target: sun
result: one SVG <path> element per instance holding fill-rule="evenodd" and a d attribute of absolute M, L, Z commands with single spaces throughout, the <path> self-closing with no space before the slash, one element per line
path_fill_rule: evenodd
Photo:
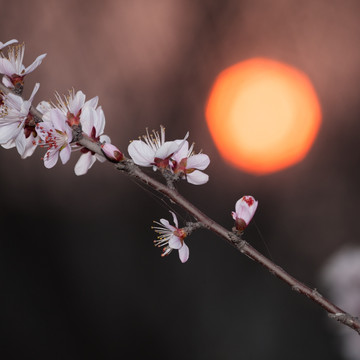
<path fill-rule="evenodd" d="M 304 159 L 315 139 L 321 123 L 321 109 L 315 90 L 308 77 L 302 72 L 295 68 L 283 63 L 263 58 L 254 58 L 239 63 L 226 69 L 219 74 L 211 91 L 206 108 L 206 117 L 208 126 L 214 142 L 223 158 L 231 164 L 245 171 L 255 174 L 265 174 L 278 171 L 294 164 Z"/>

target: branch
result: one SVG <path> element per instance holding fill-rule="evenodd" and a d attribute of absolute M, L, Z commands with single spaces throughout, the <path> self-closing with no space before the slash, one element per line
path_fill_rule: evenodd
<path fill-rule="evenodd" d="M 289 285 L 295 291 L 306 296 L 327 311 L 330 317 L 353 329 L 360 335 L 360 320 L 344 311 L 325 298 L 315 289 L 310 288 L 289 274 L 280 267 L 260 253 L 238 235 L 226 229 L 207 216 L 181 195 L 177 191 L 174 186 L 169 186 L 168 180 L 168 186 L 160 182 L 149 176 L 142 171 L 130 160 L 123 157 L 121 161 L 116 161 L 107 157 L 102 149 L 101 144 L 81 132 L 81 127 L 74 125 L 73 130 L 75 142 L 85 147 L 95 153 L 103 156 L 110 162 L 116 162 L 115 168 L 137 179 L 162 194 L 185 210 L 190 214 L 204 227 L 218 235 L 240 252 L 265 267 L 271 273 Z M 31 105 L 30 112 L 36 119 L 36 122 L 42 122 L 42 114 Z M 0 92 L 7 94 L 12 91 L 0 83 Z"/>

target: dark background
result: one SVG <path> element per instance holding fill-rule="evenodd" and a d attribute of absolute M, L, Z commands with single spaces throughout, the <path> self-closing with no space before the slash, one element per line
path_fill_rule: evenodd
<path fill-rule="evenodd" d="M 125 152 L 129 141 L 151 129 L 166 125 L 168 139 L 180 138 L 190 129 L 190 140 L 211 157 L 209 184 L 201 186 L 181 184 L 182 193 L 213 218 L 229 229 L 233 224 L 230 214 L 238 198 L 249 193 L 259 200 L 258 211 L 244 238 L 300 280 L 322 290 L 318 274 L 326 259 L 344 244 L 359 242 L 359 200 L 360 62 L 360 3 L 356 1 L 250 1 L 139 0 L 127 1 L 1 0 L 0 5 L 0 38 L 2 42 L 15 38 L 26 43 L 25 66 L 45 51 L 48 55 L 41 66 L 27 78 L 25 96 L 29 96 L 35 82 L 42 83 L 35 102 L 54 99 L 53 92 L 65 93 L 72 88 L 83 91 L 88 98 L 98 95 L 107 119 L 106 132 L 117 146 Z M 244 257 L 210 232 L 198 231 L 189 238 L 190 260 L 182 265 L 175 253 L 162 260 L 160 250 L 153 247 L 152 220 L 171 217 L 164 201 L 114 170 L 111 165 L 96 163 L 86 176 L 75 177 L 73 167 L 79 155 L 75 152 L 67 165 L 47 170 L 41 160 L 44 151 L 39 150 L 29 159 L 21 161 L 16 150 L 0 150 L 1 217 L 0 260 L 0 343 L 4 359 L 111 359 L 134 358 L 179 359 L 341 359 L 340 351 L 325 312 L 315 304 L 293 292 L 257 264 Z M 226 67 L 253 56 L 264 56 L 293 65 L 308 74 L 318 94 L 322 106 L 323 120 L 319 135 L 307 158 L 299 164 L 275 174 L 257 177 L 232 168 L 221 159 L 210 137 L 204 117 L 206 100 L 216 75 Z M 177 209 L 183 222 L 190 219 Z"/>

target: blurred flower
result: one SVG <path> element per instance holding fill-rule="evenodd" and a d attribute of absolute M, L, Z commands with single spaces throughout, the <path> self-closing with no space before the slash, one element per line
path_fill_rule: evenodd
<path fill-rule="evenodd" d="M 244 196 L 236 202 L 235 208 L 235 212 L 232 212 L 232 216 L 235 221 L 235 225 L 237 230 L 241 232 L 242 231 L 247 227 L 254 215 L 256 211 L 258 205 L 258 201 L 255 200 L 254 197 L 250 196 Z"/>
<path fill-rule="evenodd" d="M 40 84 L 38 82 L 34 88 L 29 100 L 24 101 L 21 96 L 16 95 L 12 93 L 3 96 L 3 105 L 0 106 L 0 143 L 3 147 L 8 149 L 14 147 L 16 147 L 20 155 L 24 158 L 32 154 L 35 148 L 33 145 L 34 138 L 36 137 L 35 128 L 35 122 L 33 117 L 30 113 L 30 108 L 35 95 L 39 88 Z"/>
<path fill-rule="evenodd" d="M 154 241 L 155 246 L 160 247 L 165 246 L 163 250 L 162 256 L 166 256 L 174 249 L 178 250 L 180 259 L 183 264 L 188 260 L 189 256 L 189 247 L 185 244 L 184 239 L 187 235 L 184 229 L 179 229 L 176 214 L 170 211 L 172 215 L 175 226 L 170 225 L 168 220 L 164 219 L 160 219 L 160 222 L 154 222 L 160 226 L 153 227 L 154 230 L 159 234 L 158 239 Z"/>
<path fill-rule="evenodd" d="M 198 170 L 204 170 L 209 166 L 210 162 L 208 155 L 202 154 L 193 154 L 193 148 L 194 144 L 191 145 L 190 150 L 188 141 L 175 140 L 175 142 L 183 144 L 179 150 L 173 154 L 171 158 L 172 162 L 172 167 L 175 174 L 179 174 L 181 177 L 185 177 L 188 182 L 192 184 L 199 185 L 204 184 L 209 180 L 209 176 Z"/>
<path fill-rule="evenodd" d="M 327 261 L 321 271 L 321 280 L 323 284 L 327 289 L 329 298 L 336 304 L 348 312 L 356 316 L 360 315 L 360 246 L 347 246 L 336 253 Z M 343 326 L 336 327 L 342 341 L 341 344 L 342 351 L 345 358 L 351 360 L 360 360 L 360 346 L 359 335 L 347 327 Z"/>
<path fill-rule="evenodd" d="M 25 44 L 20 44 L 15 46 L 11 46 L 8 51 L 8 59 L 1 53 L 0 64 L 0 74 L 4 74 L 3 80 L 3 84 L 9 88 L 13 88 L 19 85 L 22 86 L 23 84 L 23 78 L 28 74 L 35 70 L 41 63 L 44 58 L 45 58 L 46 54 L 43 54 L 37 57 L 33 63 L 29 66 L 25 68 L 23 64 L 23 60 L 25 48 Z"/>
<path fill-rule="evenodd" d="M 64 164 L 69 160 L 71 152 L 72 130 L 67 122 L 66 116 L 57 108 L 51 109 L 47 115 L 49 117 L 49 121 L 44 121 L 36 125 L 36 130 L 45 145 L 48 149 L 44 157 L 44 166 L 51 169 L 57 162 L 59 155 L 63 164 Z"/>
<path fill-rule="evenodd" d="M 11 44 L 19 42 L 15 39 L 14 39 L 12 40 L 11 40 L 5 43 L 0 42 L 0 50 L 1 50 L 7 46 L 11 45 Z"/>
<path fill-rule="evenodd" d="M 168 168 L 170 159 L 172 155 L 180 149 L 183 143 L 187 138 L 189 133 L 186 134 L 185 138 L 181 141 L 165 141 L 165 128 L 161 126 L 160 134 L 154 130 L 152 134 L 147 133 L 145 136 L 143 136 L 144 141 L 140 140 L 132 141 L 128 147 L 128 152 L 130 156 L 133 160 L 135 164 L 146 167 L 153 166 L 154 171 L 158 168 Z"/>

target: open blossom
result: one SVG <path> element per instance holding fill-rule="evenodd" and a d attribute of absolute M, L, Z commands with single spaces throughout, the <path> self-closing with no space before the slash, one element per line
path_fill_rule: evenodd
<path fill-rule="evenodd" d="M 55 106 L 66 116 L 68 124 L 71 126 L 80 124 L 80 122 L 85 124 L 85 120 L 82 119 L 82 114 L 83 108 L 88 106 L 91 108 L 96 109 L 98 102 L 98 98 L 97 96 L 87 101 L 85 94 L 81 91 L 76 92 L 76 94 L 74 90 L 69 91 L 69 95 L 62 98 L 57 93 L 56 97 L 58 102 L 59 103 Z M 86 114 L 87 117 L 90 114 Z"/>
<path fill-rule="evenodd" d="M 165 168 L 169 167 L 169 163 L 171 156 L 179 150 L 186 139 L 189 133 L 187 133 L 184 139 L 180 141 L 165 141 L 165 128 L 161 127 L 160 133 L 153 131 L 152 135 L 148 133 L 142 138 L 145 140 L 136 140 L 131 142 L 128 148 L 128 152 L 130 156 L 133 160 L 135 164 L 146 167 L 153 166 L 154 171 L 158 168 Z"/>
<path fill-rule="evenodd" d="M 3 80 L 3 84 L 9 88 L 13 88 L 19 85 L 22 86 L 24 76 L 35 70 L 41 63 L 44 58 L 45 58 L 46 54 L 39 55 L 32 64 L 25 68 L 23 64 L 23 60 L 25 48 L 25 44 L 20 44 L 15 46 L 11 46 L 8 51 L 8 58 L 1 54 L 0 63 L 0 74 L 4 74 Z"/>
<path fill-rule="evenodd" d="M 101 107 L 99 107 L 95 110 L 92 106 L 84 106 L 81 112 L 81 119 L 82 131 L 96 142 L 106 143 L 110 143 L 110 138 L 106 135 L 103 134 L 105 125 L 105 118 L 104 113 Z M 75 174 L 79 176 L 87 173 L 87 172 L 97 160 L 101 162 L 105 161 L 104 157 L 95 153 L 84 147 L 80 149 L 81 155 L 75 166 Z"/>
<path fill-rule="evenodd" d="M 15 39 L 11 39 L 13 40 L 10 40 L 5 43 L 2 43 L 0 40 L 0 50 L 1 50 L 7 46 L 11 45 L 11 44 L 19 42 Z"/>
<path fill-rule="evenodd" d="M 242 231 L 247 227 L 254 215 L 256 211 L 258 205 L 258 201 L 255 200 L 254 197 L 250 196 L 244 196 L 236 202 L 235 208 L 235 212 L 232 212 L 232 216 L 235 221 L 235 225 L 238 231 Z"/>
<path fill-rule="evenodd" d="M 208 180 L 209 176 L 201 171 L 206 169 L 210 163 L 209 155 L 203 154 L 193 154 L 193 148 L 194 144 L 191 145 L 190 150 L 188 141 L 184 141 L 182 146 L 177 152 L 173 154 L 172 158 L 172 166 L 174 173 L 186 178 L 189 183 L 197 185 L 205 184 Z M 177 139 L 176 142 L 180 142 Z"/>
<path fill-rule="evenodd" d="M 44 144 L 44 147 L 49 147 L 44 157 L 44 166 L 51 169 L 57 162 L 59 155 L 62 162 L 64 164 L 69 160 L 71 152 L 72 130 L 68 124 L 67 125 L 66 117 L 59 109 L 55 108 L 50 110 L 48 114 L 49 121 L 44 121 L 36 125 L 36 130 Z"/>
<path fill-rule="evenodd" d="M 175 226 L 171 225 L 168 220 L 164 219 L 160 219 L 160 222 L 154 222 L 159 225 L 153 228 L 159 235 L 157 240 L 154 241 L 155 246 L 160 247 L 164 247 L 163 251 L 162 256 L 166 256 L 174 249 L 178 250 L 179 254 L 180 262 L 184 263 L 188 260 L 189 256 L 189 249 L 184 240 L 187 234 L 184 230 L 178 227 L 178 222 L 175 213 L 171 212 Z"/>
<path fill-rule="evenodd" d="M 12 93 L 3 96 L 3 104 L 0 108 L 0 143 L 3 147 L 8 148 L 16 147 L 20 155 L 24 158 L 32 154 L 34 150 L 33 141 L 36 136 L 35 129 L 35 122 L 33 117 L 30 113 L 30 108 L 34 97 L 39 88 L 39 83 L 37 83 L 34 88 L 29 100 L 24 100 L 19 96 Z"/>

